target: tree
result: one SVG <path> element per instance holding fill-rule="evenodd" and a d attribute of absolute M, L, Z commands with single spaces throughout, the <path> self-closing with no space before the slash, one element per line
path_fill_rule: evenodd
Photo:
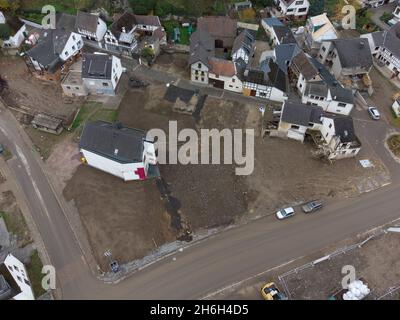
<path fill-rule="evenodd" d="M 0 0 L 0 10 L 6 11 L 10 11 L 14 12 L 18 10 L 20 7 L 20 0 Z"/>
<path fill-rule="evenodd" d="M 141 57 L 146 60 L 148 64 L 151 64 L 155 57 L 155 54 L 153 49 L 149 47 L 144 47 L 141 52 Z"/>

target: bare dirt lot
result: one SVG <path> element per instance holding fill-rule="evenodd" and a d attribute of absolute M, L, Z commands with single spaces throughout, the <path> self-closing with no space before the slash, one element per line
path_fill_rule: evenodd
<path fill-rule="evenodd" d="M 185 79 L 189 79 L 190 75 L 188 63 L 188 54 L 180 53 L 169 54 L 167 53 L 161 53 L 157 58 L 154 65 L 151 67 L 154 69 L 159 70 L 173 74 L 181 78 Z"/>
<path fill-rule="evenodd" d="M 341 289 L 341 282 L 344 275 L 342 273 L 342 267 L 348 265 L 354 266 L 356 273 L 356 278 L 364 278 L 368 283 L 371 292 L 367 299 L 375 299 L 379 298 L 388 292 L 389 288 L 399 285 L 400 281 L 400 250 L 398 244 L 400 239 L 400 235 L 395 233 L 388 233 L 371 240 L 360 248 L 356 248 L 345 253 L 340 254 L 328 260 L 299 272 L 291 274 L 284 278 L 292 299 L 326 299 L 335 292 Z"/>
<path fill-rule="evenodd" d="M 39 80 L 30 74 L 24 61 L 20 58 L 0 57 L 0 73 L 7 82 L 9 89 L 3 94 L 3 98 L 8 105 L 18 108 L 22 108 L 33 114 L 41 112 L 62 118 L 67 118 L 71 116 L 81 103 L 64 103 L 62 97 L 62 90 L 59 84 Z"/>
<path fill-rule="evenodd" d="M 362 168 L 356 159 L 344 160 L 330 164 L 311 158 L 311 145 L 289 141 L 267 138 L 260 141 L 260 117 L 257 105 L 245 105 L 235 102 L 211 98 L 207 98 L 198 123 L 193 117 L 172 112 L 171 104 L 163 99 L 166 89 L 165 85 L 152 85 L 144 89 L 129 90 L 122 101 L 119 112 L 119 120 L 128 126 L 145 130 L 156 128 L 163 129 L 167 134 L 170 119 L 178 122 L 178 129 L 191 128 L 198 130 L 205 128 L 230 129 L 255 128 L 255 170 L 251 176 L 236 176 L 235 171 L 236 165 L 160 165 L 161 174 L 172 196 L 176 201 L 179 217 L 194 232 L 207 228 L 227 225 L 258 216 L 269 214 L 278 207 L 301 202 L 314 198 L 351 196 L 359 193 L 357 186 L 361 179 L 385 171 L 376 158 L 376 168 L 366 170 Z M 173 226 L 173 217 L 162 199 L 154 181 L 125 183 L 116 178 L 88 167 L 80 166 L 67 183 L 64 193 L 68 200 L 74 200 L 77 206 L 98 260 L 104 267 L 107 262 L 102 253 L 109 248 L 120 262 L 126 262 L 144 256 L 157 246 L 181 236 Z M 54 161 L 51 166 L 56 170 L 58 161 Z M 71 148 L 69 159 L 75 159 Z"/>

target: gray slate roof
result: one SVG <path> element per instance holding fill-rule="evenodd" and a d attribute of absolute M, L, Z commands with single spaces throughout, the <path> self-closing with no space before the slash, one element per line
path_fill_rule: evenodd
<path fill-rule="evenodd" d="M 30 49 L 26 54 L 31 57 L 37 61 L 51 72 L 55 72 L 64 62 L 60 59 L 60 55 L 66 44 L 71 34 L 71 32 L 58 29 L 53 30 L 49 29 L 50 30 L 45 30 L 37 45 Z"/>
<path fill-rule="evenodd" d="M 352 118 L 348 116 L 332 115 L 325 115 L 325 117 L 333 119 L 335 128 L 335 131 L 336 135 L 340 137 L 340 141 L 343 143 L 347 143 L 357 141 L 359 140 L 355 134 L 354 126 Z"/>
<path fill-rule="evenodd" d="M 213 37 L 205 30 L 201 29 L 197 29 L 191 36 L 190 41 L 190 48 L 189 65 L 200 61 L 209 67 L 208 58 L 215 56 L 215 41 Z"/>
<path fill-rule="evenodd" d="M 76 28 L 79 29 L 88 31 L 92 33 L 96 33 L 98 24 L 98 16 L 85 12 L 80 11 L 77 13 L 76 22 Z"/>
<path fill-rule="evenodd" d="M 103 79 L 111 79 L 112 71 L 112 56 L 105 54 L 84 54 L 82 61 L 82 78 Z"/>
<path fill-rule="evenodd" d="M 286 26 L 274 26 L 272 27 L 275 33 L 278 40 L 281 44 L 285 44 L 292 43 L 297 44 L 297 42 L 291 30 L 291 29 Z"/>
<path fill-rule="evenodd" d="M 146 137 L 146 133 L 143 131 L 122 126 L 121 124 L 114 124 L 102 121 L 96 121 L 94 122 L 86 123 L 81 136 L 79 144 L 80 148 L 110 159 L 120 163 L 134 163 L 141 162 L 143 158 L 143 152 L 144 148 L 143 143 Z"/>
<path fill-rule="evenodd" d="M 64 13 L 57 13 L 56 16 L 56 29 L 60 29 L 65 31 L 74 32 L 76 31 L 75 27 L 76 23 L 76 16 Z"/>
<path fill-rule="evenodd" d="M 279 19 L 275 17 L 270 17 L 272 18 L 264 18 L 263 20 L 267 25 L 272 27 L 273 26 L 284 26 L 284 25 Z"/>
<path fill-rule="evenodd" d="M 359 67 L 364 69 L 368 69 L 372 67 L 373 63 L 372 58 L 370 47 L 367 39 L 363 38 L 355 38 L 351 39 L 341 39 L 331 40 L 338 53 L 341 65 L 344 68 L 354 68 Z"/>
<path fill-rule="evenodd" d="M 288 123 L 295 124 L 303 126 L 309 126 L 310 123 L 321 123 L 320 117 L 324 114 L 323 108 L 316 106 L 312 106 L 299 103 L 290 102 L 286 101 L 284 104 L 281 119 L 281 121 Z"/>
<path fill-rule="evenodd" d="M 290 65 L 294 57 L 299 53 L 301 49 L 299 48 L 297 44 L 282 44 L 275 47 L 275 52 L 276 62 L 281 70 L 287 73 L 288 66 Z"/>
<path fill-rule="evenodd" d="M 237 52 L 240 48 L 243 48 L 247 52 L 249 56 L 252 56 L 254 51 L 254 45 L 255 39 L 252 34 L 248 31 L 247 30 L 243 30 L 235 40 L 233 45 L 232 52 L 233 53 Z"/>

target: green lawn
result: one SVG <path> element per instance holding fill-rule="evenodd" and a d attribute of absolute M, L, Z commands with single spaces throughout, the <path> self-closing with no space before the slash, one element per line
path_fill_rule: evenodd
<path fill-rule="evenodd" d="M 20 211 L 16 209 L 16 211 L 12 213 L 4 212 L 0 212 L 0 216 L 4 221 L 8 231 L 9 232 L 14 235 L 17 236 L 18 244 L 22 247 L 32 242 L 29 230 L 26 223 L 25 219 Z"/>
<path fill-rule="evenodd" d="M 180 23 L 176 21 L 171 20 L 169 21 L 165 21 L 164 20 L 163 25 L 167 33 L 169 39 L 173 39 L 173 32 L 174 28 L 178 27 L 180 30 L 181 35 L 179 44 L 188 45 L 190 44 L 190 38 L 189 29 L 184 27 L 180 26 Z M 195 29 L 193 29 L 194 33 Z"/>
<path fill-rule="evenodd" d="M 42 280 L 44 275 L 42 273 L 43 264 L 40 258 L 37 250 L 34 250 L 31 255 L 31 259 L 30 263 L 26 265 L 27 270 L 28 274 L 35 297 L 36 298 L 40 297 L 42 295 L 47 292 L 42 288 Z"/>
<path fill-rule="evenodd" d="M 109 109 L 103 108 L 103 104 L 98 102 L 88 102 L 83 105 L 79 111 L 77 116 L 71 126 L 71 130 L 79 129 L 88 121 L 95 121 L 100 120 L 110 122 L 115 122 L 118 118 L 118 111 Z"/>

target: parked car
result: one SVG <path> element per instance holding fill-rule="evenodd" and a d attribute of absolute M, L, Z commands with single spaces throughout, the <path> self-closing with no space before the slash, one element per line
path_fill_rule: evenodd
<path fill-rule="evenodd" d="M 291 207 L 287 207 L 289 208 L 282 209 L 277 212 L 276 213 L 277 218 L 280 220 L 288 218 L 294 215 L 295 213 L 293 208 Z"/>
<path fill-rule="evenodd" d="M 311 213 L 323 208 L 323 202 L 318 200 L 316 200 L 309 202 L 302 206 L 302 211 L 305 213 Z"/>
<path fill-rule="evenodd" d="M 287 300 L 287 298 L 277 287 L 274 282 L 267 283 L 267 284 L 261 288 L 261 292 L 262 296 L 265 300 Z"/>
<path fill-rule="evenodd" d="M 369 107 L 368 110 L 368 112 L 371 118 L 375 120 L 379 120 L 380 118 L 380 114 L 379 110 L 375 107 Z"/>

